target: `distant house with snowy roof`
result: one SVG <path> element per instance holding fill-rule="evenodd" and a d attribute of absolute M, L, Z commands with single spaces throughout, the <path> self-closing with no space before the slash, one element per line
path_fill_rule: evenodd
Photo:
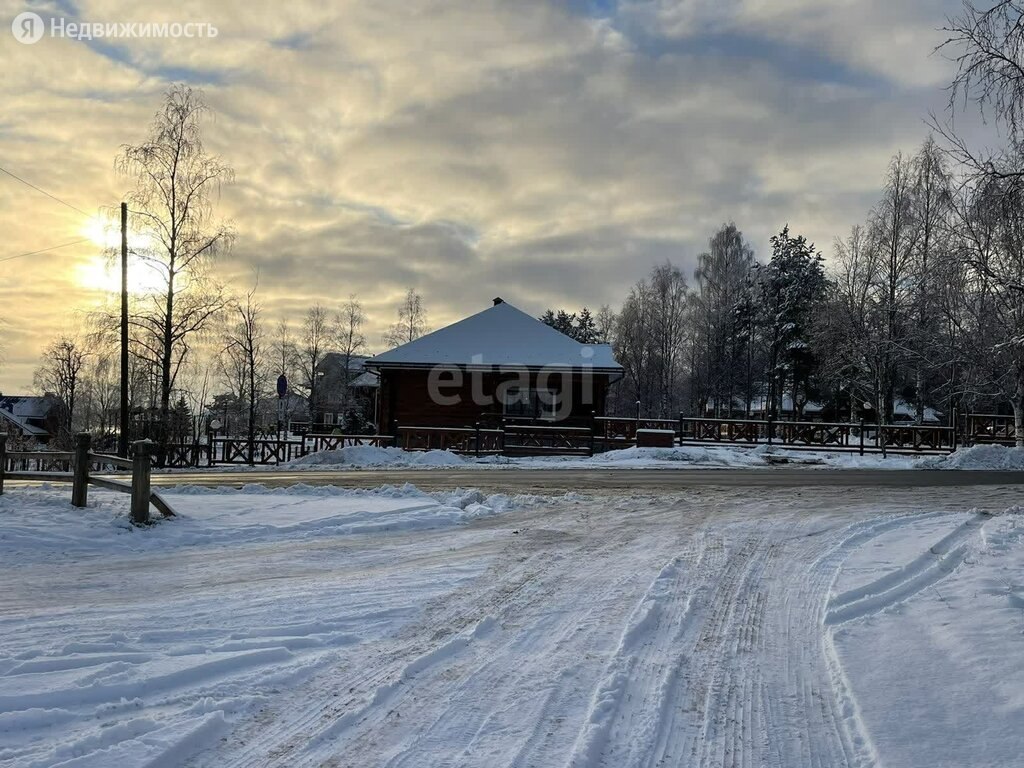
<path fill-rule="evenodd" d="M 52 393 L 47 393 L 41 396 L 0 395 L 0 432 L 4 432 L 41 443 L 47 443 L 59 434 L 66 415 L 66 407 L 61 399 Z"/>
<path fill-rule="evenodd" d="M 365 369 L 364 365 L 368 358 L 364 355 L 345 355 L 341 353 L 331 352 L 325 355 L 317 367 L 317 373 L 321 378 L 318 387 L 320 392 L 318 412 L 310 415 L 316 427 L 329 429 L 344 422 L 345 410 L 355 410 L 368 420 L 374 417 L 377 390 L 379 385 L 377 373 Z"/>
<path fill-rule="evenodd" d="M 604 415 L 609 384 L 622 377 L 622 368 L 614 359 L 609 344 L 581 344 L 497 297 L 488 309 L 365 361 L 365 367 L 379 375 L 379 431 L 391 431 L 396 425 L 413 426 L 460 427 L 506 419 L 562 424 L 585 423 L 594 415 Z"/>

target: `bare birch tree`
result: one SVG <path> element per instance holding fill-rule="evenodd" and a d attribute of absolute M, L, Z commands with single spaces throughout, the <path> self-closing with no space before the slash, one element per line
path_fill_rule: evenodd
<path fill-rule="evenodd" d="M 70 336 L 60 336 L 45 348 L 43 355 L 43 363 L 35 372 L 34 379 L 36 388 L 43 393 L 53 393 L 62 401 L 64 409 L 62 424 L 64 433 L 61 437 L 62 442 L 67 443 L 71 434 L 77 413 L 77 399 L 83 371 L 86 364 L 87 353 L 81 342 Z"/>
<path fill-rule="evenodd" d="M 135 340 L 159 371 L 159 426 L 157 458 L 162 465 L 166 456 L 172 392 L 178 371 L 189 352 L 189 338 L 203 331 L 225 303 L 222 291 L 210 285 L 205 268 L 210 259 L 229 245 L 232 235 L 227 227 L 214 221 L 214 204 L 222 184 L 231 180 L 234 172 L 217 157 L 206 152 L 202 139 L 202 121 L 209 111 L 200 93 L 187 86 L 175 85 L 166 94 L 164 104 L 155 117 L 148 138 L 140 145 L 125 145 L 115 165 L 120 172 L 135 179 L 136 187 L 129 197 L 133 228 L 148 239 L 150 246 L 136 254 L 160 277 L 161 289 L 140 301 L 131 314 Z"/>
<path fill-rule="evenodd" d="M 393 348 L 413 341 L 429 332 L 429 327 L 427 323 L 427 312 L 423 305 L 422 298 L 413 288 L 409 288 L 397 310 L 398 318 L 396 322 L 390 326 L 384 337 L 384 342 Z"/>
<path fill-rule="evenodd" d="M 253 464 L 259 400 L 268 393 L 270 377 L 265 358 L 265 335 L 262 309 L 255 296 L 255 286 L 243 299 L 233 302 L 228 312 L 230 319 L 224 338 L 222 361 L 229 379 L 235 384 L 234 392 L 246 408 L 246 431 L 249 464 Z"/>
<path fill-rule="evenodd" d="M 300 386 L 305 392 L 308 405 L 310 424 L 319 424 L 321 420 L 322 394 L 320 390 L 321 364 L 325 356 L 336 342 L 337 330 L 326 309 L 319 304 L 307 310 L 295 349 L 295 364 L 300 376 Z"/>
<path fill-rule="evenodd" d="M 343 366 L 342 377 L 342 414 L 347 415 L 350 404 L 350 396 L 349 383 L 352 376 L 352 359 L 365 351 L 366 339 L 362 331 L 366 318 L 361 305 L 356 295 L 352 294 L 339 312 L 337 320 L 337 329 L 338 351 L 342 358 Z"/>

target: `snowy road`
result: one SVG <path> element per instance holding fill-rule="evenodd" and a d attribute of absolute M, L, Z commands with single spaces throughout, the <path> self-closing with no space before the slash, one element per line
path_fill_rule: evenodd
<path fill-rule="evenodd" d="M 223 538 L 183 550 L 0 565 L 0 598 L 4 635 L 0 670 L 0 733 L 18 733 L 18 745 L 0 749 L 0 765 L 131 765 L 140 743 L 169 750 L 162 764 L 200 766 L 737 766 L 1012 765 L 1021 748 L 1021 669 L 1019 612 L 1024 606 L 1024 561 L 1014 516 L 988 518 L 973 509 L 1001 511 L 1021 499 L 1014 488 L 773 491 L 698 488 L 676 496 L 554 500 L 442 530 L 350 535 L 289 535 L 230 546 Z M 969 665 L 954 632 L 915 668 L 913 635 L 887 657 L 873 630 L 913 606 L 921 609 L 914 631 L 950 624 L 946 611 L 967 611 L 982 599 L 970 573 L 988 558 L 1008 584 L 991 595 L 997 637 L 974 634 Z M 927 723 L 935 689 L 922 683 L 949 668 L 988 691 L 987 701 L 965 693 L 960 725 L 983 723 L 985 759 L 973 764 L 950 748 L 941 718 L 931 725 L 934 748 L 920 742 L 910 751 L 893 722 Z M 48 681 L 27 679 L 92 666 L 105 690 L 77 682 L 78 700 L 25 692 Z M 125 669 L 157 658 L 166 668 L 137 690 L 117 681 Z M 910 682 L 898 698 L 867 671 L 880 658 Z M 16 725 L 52 719 L 32 741 Z M 927 608 L 933 590 L 942 597 L 937 609 Z M 1005 683 L 1007 692 L 990 691 L 993 680 Z M 8 693 L 16 679 L 24 692 Z"/>

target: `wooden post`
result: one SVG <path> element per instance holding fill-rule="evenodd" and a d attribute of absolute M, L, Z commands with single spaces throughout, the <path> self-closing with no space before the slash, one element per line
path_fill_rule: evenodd
<path fill-rule="evenodd" d="M 865 422 L 863 418 L 859 421 L 859 455 L 863 456 L 865 448 Z"/>
<path fill-rule="evenodd" d="M 959 416 L 957 407 L 955 405 L 952 410 L 952 420 L 951 424 L 953 428 L 952 439 L 952 443 L 951 447 L 954 452 L 957 450 L 958 446 Z M 0 481 L 0 492 L 2 492 L 2 481 Z"/>
<path fill-rule="evenodd" d="M 769 415 L 767 421 L 767 443 L 770 447 L 772 445 L 774 434 L 774 423 L 772 415 Z"/>
<path fill-rule="evenodd" d="M 478 459 L 480 456 L 480 445 L 481 435 L 480 433 L 481 429 L 479 421 L 475 422 L 475 454 Z"/>
<path fill-rule="evenodd" d="M 679 444 L 682 445 L 684 438 L 684 417 L 682 411 L 679 412 L 678 422 Z"/>
<path fill-rule="evenodd" d="M 79 508 L 87 507 L 90 461 L 91 435 L 87 433 L 80 433 L 75 435 L 74 443 L 73 464 L 72 470 L 73 474 L 72 505 Z"/>
<path fill-rule="evenodd" d="M 636 407 L 636 412 L 637 428 L 639 428 L 639 424 L 641 413 L 641 401 L 637 400 L 635 405 Z"/>
<path fill-rule="evenodd" d="M 6 445 L 8 437 L 6 433 L 0 433 L 0 495 L 2 495 L 4 490 L 4 477 L 6 469 Z"/>
<path fill-rule="evenodd" d="M 137 525 L 144 525 L 149 523 L 149 511 L 151 491 L 150 486 L 151 458 L 153 443 L 147 439 L 133 442 L 134 452 L 132 478 L 131 503 L 131 514 L 132 522 Z"/>

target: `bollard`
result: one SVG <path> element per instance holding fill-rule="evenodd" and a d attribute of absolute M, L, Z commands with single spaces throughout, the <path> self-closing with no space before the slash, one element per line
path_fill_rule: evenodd
<path fill-rule="evenodd" d="M 79 508 L 87 507 L 90 461 L 91 435 L 87 433 L 80 433 L 75 435 L 72 471 L 73 471 L 72 505 Z"/>
<path fill-rule="evenodd" d="M 131 514 L 132 522 L 137 525 L 144 525 L 149 523 L 151 457 L 153 444 L 150 440 L 141 440 L 133 443 L 134 450 L 131 495 Z"/>
<path fill-rule="evenodd" d="M 6 445 L 8 437 L 6 433 L 0 433 L 0 495 L 2 495 L 4 491 L 4 477 L 6 469 Z"/>

